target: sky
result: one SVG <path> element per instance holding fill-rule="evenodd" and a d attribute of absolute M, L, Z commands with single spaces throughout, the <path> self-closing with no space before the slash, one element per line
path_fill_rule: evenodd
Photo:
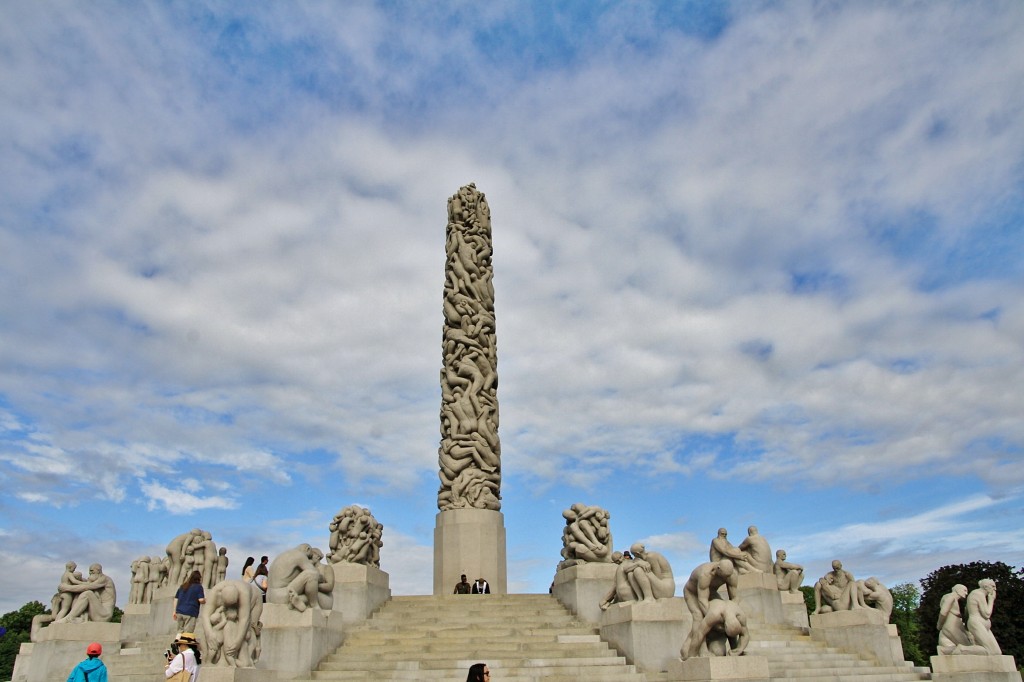
<path fill-rule="evenodd" d="M 326 548 L 331 517 L 349 504 L 367 505 L 384 527 L 381 561 L 395 594 L 430 594 L 436 505 L 446 200 L 464 184 L 476 182 L 492 211 L 504 512 L 510 592 L 546 592 L 560 557 L 563 511 L 576 501 L 608 509 L 616 548 L 640 541 L 669 558 L 681 586 L 722 526 L 737 545 L 751 524 L 816 580 L 836 557 L 857 577 L 877 576 L 887 585 L 917 581 L 943 565 L 979 560 L 1024 564 L 1024 2 L 702 2 L 42 2 L 0 3 L 0 605 L 0 614 L 53 595 L 65 562 L 102 563 L 126 603 L 131 563 L 194 527 L 209 530 L 239 571 L 246 555 L 274 554 L 303 542 Z"/>

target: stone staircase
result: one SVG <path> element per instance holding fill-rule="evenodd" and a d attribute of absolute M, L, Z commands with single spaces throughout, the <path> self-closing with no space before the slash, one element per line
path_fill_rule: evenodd
<path fill-rule="evenodd" d="M 915 668 L 908 662 L 901 666 L 880 666 L 875 661 L 861 658 L 853 654 L 840 651 L 810 637 L 804 629 L 788 625 L 770 625 L 749 623 L 751 637 L 746 654 L 767 657 L 772 680 L 798 680 L 802 682 L 906 682 L 930 679 L 929 668 Z"/>
<path fill-rule="evenodd" d="M 315 680 L 411 680 L 464 681 L 470 664 L 486 661 L 496 680 L 503 682 L 575 682 L 581 680 L 646 682 L 646 678 L 599 638 L 596 628 L 576 622 L 573 616 L 550 595 L 452 595 L 395 597 L 364 624 L 352 630 L 341 647 L 325 659 L 311 677 Z"/>
<path fill-rule="evenodd" d="M 173 639 L 173 635 L 162 635 L 148 638 L 142 641 L 123 644 L 121 650 L 115 655 L 111 655 L 112 652 L 105 652 L 103 659 L 107 667 L 109 682 L 158 682 L 164 679 L 164 653 Z"/>

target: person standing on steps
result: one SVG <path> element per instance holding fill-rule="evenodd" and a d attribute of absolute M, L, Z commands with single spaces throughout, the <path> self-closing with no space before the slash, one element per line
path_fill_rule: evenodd
<path fill-rule="evenodd" d="M 481 577 L 476 579 L 472 586 L 471 591 L 472 594 L 490 594 L 490 588 L 488 582 Z"/>
<path fill-rule="evenodd" d="M 486 663 L 476 663 L 470 667 L 467 678 L 467 682 L 490 682 L 490 671 Z"/>

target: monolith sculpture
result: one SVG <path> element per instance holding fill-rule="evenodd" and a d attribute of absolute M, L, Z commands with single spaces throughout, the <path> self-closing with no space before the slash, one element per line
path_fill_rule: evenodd
<path fill-rule="evenodd" d="M 440 483 L 434 557 L 434 594 L 449 594 L 463 572 L 472 579 L 483 578 L 491 584 L 492 593 L 506 593 L 505 533 L 500 506 L 501 460 L 498 434 L 497 367 L 490 211 L 484 194 L 472 183 L 463 187 L 448 200 L 445 279 L 443 299 L 444 323 L 442 349 L 439 468 Z"/>

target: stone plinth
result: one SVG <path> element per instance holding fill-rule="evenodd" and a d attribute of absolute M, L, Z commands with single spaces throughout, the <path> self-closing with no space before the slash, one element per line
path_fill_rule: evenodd
<path fill-rule="evenodd" d="M 139 641 L 155 635 L 173 635 L 178 632 L 176 621 L 172 619 L 173 611 L 173 592 L 169 597 L 161 596 L 150 604 L 130 604 L 125 606 L 121 626 L 121 637 L 127 641 Z"/>
<path fill-rule="evenodd" d="M 1021 682 L 1021 675 L 1018 671 L 1013 657 L 1006 655 L 964 655 L 939 655 L 931 657 L 932 680 L 936 682 Z"/>
<path fill-rule="evenodd" d="M 291 679 L 302 676 L 308 676 L 321 660 L 335 650 L 343 641 L 343 623 L 342 614 L 334 610 L 325 611 L 318 608 L 309 608 L 303 612 L 294 611 L 288 605 L 267 603 L 262 611 L 261 656 L 256 669 L 276 671 L 278 679 Z M 202 679 L 207 680 L 205 665 Z"/>
<path fill-rule="evenodd" d="M 691 627 L 691 617 L 682 597 L 674 597 L 650 602 L 626 602 L 612 605 L 602 613 L 599 623 L 601 637 L 619 651 L 632 664 L 644 672 L 665 672 L 671 663 L 679 659 L 679 651 Z"/>
<path fill-rule="evenodd" d="M 583 622 L 598 624 L 603 612 L 599 605 L 614 587 L 617 565 L 613 563 L 604 563 L 588 562 L 557 571 L 554 577 L 552 595 Z"/>
<path fill-rule="evenodd" d="M 805 600 L 802 592 L 793 593 L 786 591 L 779 592 L 781 600 L 784 623 L 802 628 L 809 628 L 810 625 Z"/>
<path fill-rule="evenodd" d="M 745 682 L 769 682 L 769 672 L 767 658 L 760 656 L 736 656 L 692 658 L 685 661 L 677 660 L 670 663 L 668 670 L 668 678 L 673 681 L 686 682 L 703 682 L 719 680 L 741 680 Z"/>
<path fill-rule="evenodd" d="M 810 633 L 812 638 L 846 651 L 855 651 L 872 657 L 881 665 L 903 665 L 901 642 L 894 626 L 891 630 L 881 611 L 871 608 L 859 608 L 814 615 L 810 616 Z"/>
<path fill-rule="evenodd" d="M 782 603 L 775 575 L 757 572 L 738 575 L 737 600 L 750 623 L 781 624 L 786 622 Z"/>
<path fill-rule="evenodd" d="M 65 680 L 73 667 L 86 658 L 86 646 L 92 642 L 99 642 L 103 648 L 105 655 L 116 655 L 120 648 L 120 623 L 83 622 L 85 623 L 52 623 L 39 630 L 30 647 L 22 646 L 18 659 L 14 679 L 37 680 Z"/>
<path fill-rule="evenodd" d="M 498 511 L 466 508 L 443 511 L 437 514 L 434 535 L 434 595 L 451 594 L 462 573 L 471 582 L 480 577 L 488 581 L 492 594 L 507 594 L 506 551 L 506 536 L 502 513 Z"/>
<path fill-rule="evenodd" d="M 334 602 L 333 609 L 340 612 L 345 624 L 363 622 L 375 611 L 390 598 L 389 574 L 373 566 L 341 562 L 332 564 L 335 580 L 335 586 L 333 592 Z"/>

